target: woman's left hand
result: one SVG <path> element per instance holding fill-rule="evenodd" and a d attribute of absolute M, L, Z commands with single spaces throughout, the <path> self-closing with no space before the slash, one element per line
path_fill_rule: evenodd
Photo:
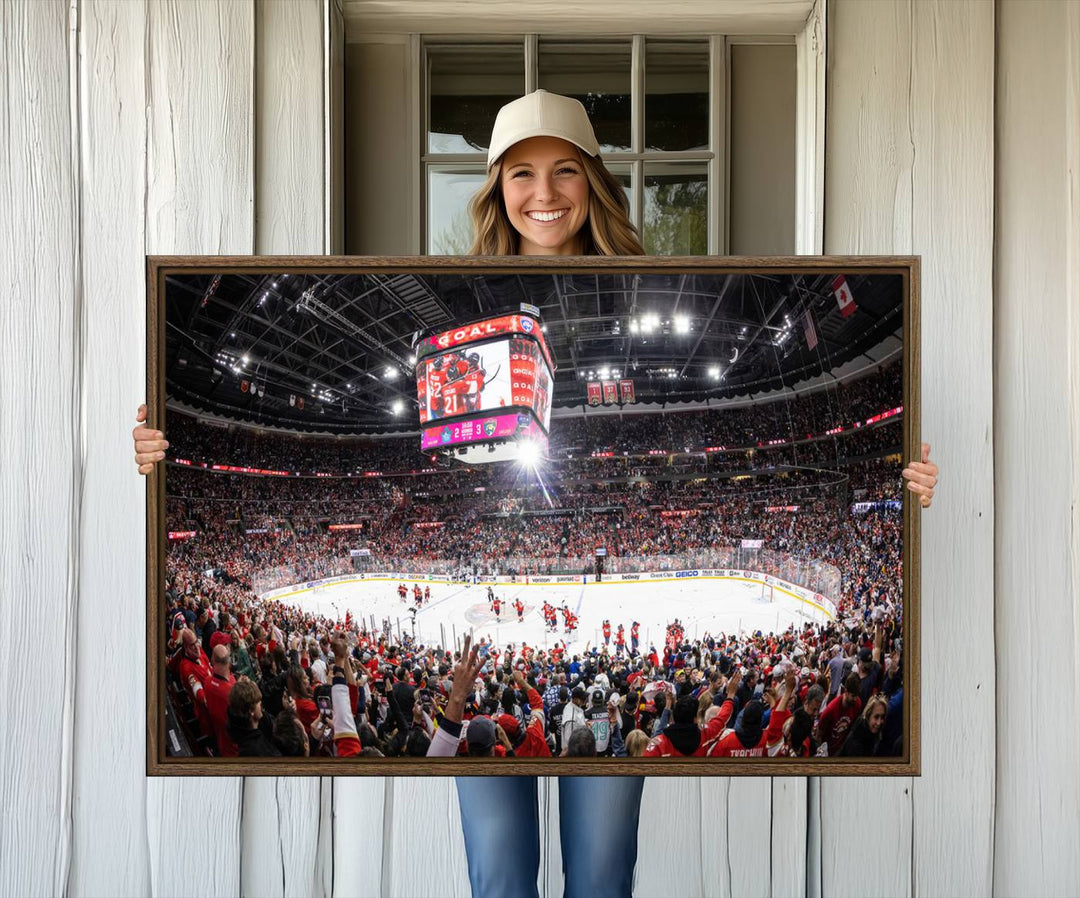
<path fill-rule="evenodd" d="M 921 462 L 912 462 L 903 470 L 902 475 L 907 481 L 907 488 L 918 496 L 922 507 L 927 509 L 932 503 L 938 478 L 938 466 L 929 459 L 930 445 L 926 443 L 921 443 Z"/>

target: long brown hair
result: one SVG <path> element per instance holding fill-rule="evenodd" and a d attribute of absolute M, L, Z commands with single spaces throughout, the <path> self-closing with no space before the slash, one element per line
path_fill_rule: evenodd
<path fill-rule="evenodd" d="M 604 165 L 600 158 L 578 153 L 590 188 L 587 220 L 580 232 L 584 243 L 582 255 L 645 255 L 636 227 L 629 219 L 629 203 L 619 182 Z M 468 208 L 474 231 L 474 239 L 469 255 L 518 255 L 520 236 L 510 222 L 506 212 L 501 189 L 502 158 L 490 168 L 486 181 L 470 200 Z"/>

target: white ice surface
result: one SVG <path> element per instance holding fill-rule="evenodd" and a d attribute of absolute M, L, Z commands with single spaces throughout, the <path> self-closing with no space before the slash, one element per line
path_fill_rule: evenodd
<path fill-rule="evenodd" d="M 601 622 L 606 618 L 612 622 L 612 649 L 618 624 L 624 624 L 628 648 L 632 620 L 640 621 L 641 650 L 653 643 L 661 653 L 666 624 L 679 617 L 690 640 L 702 637 L 706 633 L 781 632 L 793 623 L 827 620 L 822 611 L 776 590 L 774 602 L 761 601 L 762 585 L 718 578 L 644 583 L 624 582 L 529 585 L 499 584 L 494 591 L 505 602 L 499 623 L 489 608 L 485 587 L 430 582 L 432 599 L 416 614 L 416 635 L 423 645 L 441 644 L 443 635 L 451 645 L 471 630 L 476 638 L 485 637 L 502 647 L 510 643 L 542 647 L 566 638 L 571 651 L 581 652 L 588 640 L 595 644 L 601 639 Z M 283 600 L 330 618 L 344 618 L 345 610 L 369 623 L 373 615 L 378 627 L 389 616 L 394 633 L 412 630 L 412 581 L 408 582 L 408 603 L 399 601 L 396 582 L 378 580 L 329 584 L 314 594 L 305 590 Z M 565 602 L 579 617 L 579 626 L 572 641 L 564 635 L 561 624 L 556 635 L 544 630 L 541 608 L 546 600 L 559 607 Z M 510 602 L 520 596 L 526 608 L 520 624 Z"/>

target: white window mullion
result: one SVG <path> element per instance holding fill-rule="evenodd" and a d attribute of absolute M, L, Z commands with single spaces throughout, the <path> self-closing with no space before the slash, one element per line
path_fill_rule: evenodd
<path fill-rule="evenodd" d="M 633 153 L 640 154 L 644 149 L 645 87 L 645 36 L 638 34 L 632 38 L 631 80 L 631 148 Z M 634 199 L 634 207 L 631 211 L 633 223 L 637 226 L 643 238 L 644 234 L 643 212 L 644 204 L 644 165 L 639 156 L 632 164 L 632 191 Z"/>
<path fill-rule="evenodd" d="M 716 39 L 722 41 L 722 71 L 724 80 L 722 86 L 722 113 L 719 118 L 722 128 L 721 145 L 723 149 L 723 164 L 720 170 L 722 179 L 723 204 L 720 208 L 720 214 L 723 227 L 720 251 L 721 255 L 729 255 L 731 243 L 730 236 L 730 219 L 731 129 L 731 79 L 732 41 L 729 36 Z"/>
<path fill-rule="evenodd" d="M 728 148 L 727 143 L 727 95 L 728 73 L 725 36 L 711 36 L 710 40 L 709 59 L 709 144 L 713 156 L 708 166 L 708 254 L 713 255 L 726 255 L 728 246 L 727 233 L 727 193 Z"/>
<path fill-rule="evenodd" d="M 527 34 L 525 38 L 524 47 L 525 69 L 525 94 L 531 93 L 538 89 L 538 34 Z"/>
<path fill-rule="evenodd" d="M 421 159 L 426 153 L 426 144 L 428 129 L 428 72 L 427 57 L 419 35 L 410 35 L 408 44 L 410 73 L 409 90 L 410 117 L 408 131 L 409 149 L 414 160 Z M 420 165 L 413 165 L 410 189 L 411 193 L 407 223 L 410 244 L 409 251 L 416 254 L 426 253 L 428 245 L 426 166 L 421 160 Z"/>

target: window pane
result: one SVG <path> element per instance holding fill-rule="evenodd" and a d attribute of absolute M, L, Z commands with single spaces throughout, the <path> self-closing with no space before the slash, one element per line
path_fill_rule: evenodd
<path fill-rule="evenodd" d="M 632 182 L 632 167 L 628 164 L 612 164 L 605 162 L 605 166 L 622 186 L 629 203 L 630 213 L 630 217 L 633 218 L 634 200 L 634 196 Z"/>
<path fill-rule="evenodd" d="M 500 107 L 525 93 L 523 43 L 482 45 L 434 46 L 428 47 L 429 127 L 427 146 L 429 153 L 462 153 L 486 151 L 495 117 Z"/>
<path fill-rule="evenodd" d="M 468 202 L 485 180 L 486 174 L 483 166 L 433 167 L 428 170 L 428 253 L 436 255 L 464 255 L 468 253 L 473 239 L 472 225 L 467 210 Z"/>
<path fill-rule="evenodd" d="M 613 43 L 572 43 L 564 41 L 540 41 L 539 46 L 538 85 L 541 89 L 573 97 L 582 102 L 592 122 L 602 153 L 631 150 L 631 45 L 629 41 Z"/>
<path fill-rule="evenodd" d="M 703 255 L 707 253 L 708 230 L 707 177 L 706 165 L 699 163 L 648 163 L 644 170 L 644 248 L 649 255 Z"/>
<path fill-rule="evenodd" d="M 676 151 L 709 149 L 709 60 L 708 43 L 704 41 L 684 42 L 659 42 L 647 41 L 645 57 L 645 151 Z"/>

